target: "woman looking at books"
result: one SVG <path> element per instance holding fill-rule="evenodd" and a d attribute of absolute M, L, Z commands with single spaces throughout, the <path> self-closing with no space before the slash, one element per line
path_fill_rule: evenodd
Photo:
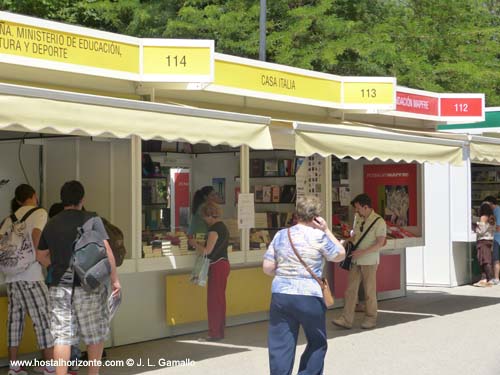
<path fill-rule="evenodd" d="M 345 250 L 329 229 L 324 219 L 320 217 L 320 202 L 317 197 L 310 196 L 297 199 L 296 212 L 298 223 L 290 228 L 281 230 L 276 234 L 264 256 L 263 272 L 273 277 L 268 340 L 270 371 L 271 375 L 292 374 L 299 328 L 303 327 L 307 340 L 307 346 L 301 357 L 298 374 L 322 374 L 327 347 L 325 319 L 326 306 L 323 299 L 322 290 L 319 284 L 301 263 L 294 251 L 294 247 L 299 255 L 317 277 L 322 278 L 323 260 L 339 262 L 345 258 Z"/>
<path fill-rule="evenodd" d="M 221 220 L 221 210 L 217 204 L 210 201 L 201 206 L 200 213 L 202 218 L 207 226 L 207 239 L 205 245 L 201 245 L 194 239 L 189 239 L 189 244 L 195 248 L 199 253 L 207 255 L 210 261 L 207 286 L 207 300 L 208 322 L 209 332 L 206 341 L 218 341 L 224 339 L 224 334 L 226 314 L 226 299 L 225 294 L 227 281 L 230 271 L 230 267 L 227 250 L 229 239 L 229 232 L 226 226 Z"/>
<path fill-rule="evenodd" d="M 207 224 L 203 219 L 200 213 L 201 206 L 205 203 L 209 202 L 218 203 L 218 198 L 217 194 L 212 186 L 205 186 L 200 189 L 196 191 L 193 198 L 192 209 L 192 218 L 188 230 L 188 235 L 192 238 L 196 239 L 197 235 L 201 236 L 204 241 L 207 233 Z"/>
<path fill-rule="evenodd" d="M 495 228 L 495 218 L 493 214 L 493 211 L 489 203 L 483 202 L 480 207 L 479 212 L 480 219 L 476 224 L 475 231 L 477 235 L 476 249 L 478 262 L 481 268 L 481 279 L 473 285 L 479 287 L 485 287 L 494 285 L 493 279 L 492 262 L 492 252 Z"/>

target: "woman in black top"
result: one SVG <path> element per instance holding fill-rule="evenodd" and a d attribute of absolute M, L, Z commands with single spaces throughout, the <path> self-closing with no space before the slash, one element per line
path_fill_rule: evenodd
<path fill-rule="evenodd" d="M 210 265 L 208 275 L 207 299 L 208 321 L 209 331 L 206 341 L 218 341 L 224 338 L 224 334 L 226 311 L 226 303 L 225 292 L 230 269 L 227 252 L 229 237 L 229 232 L 227 228 L 220 218 L 221 215 L 219 206 L 212 202 L 207 202 L 201 209 L 201 215 L 208 227 L 206 246 L 201 246 L 193 239 L 190 240 L 190 245 L 194 247 L 199 253 L 207 255 L 210 260 Z"/>

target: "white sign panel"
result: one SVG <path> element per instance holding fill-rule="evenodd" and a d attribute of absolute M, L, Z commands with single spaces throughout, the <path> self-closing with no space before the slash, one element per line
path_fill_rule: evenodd
<path fill-rule="evenodd" d="M 251 228 L 255 227 L 255 216 L 254 193 L 240 193 L 238 197 L 238 228 L 240 229 L 247 228 Z"/>

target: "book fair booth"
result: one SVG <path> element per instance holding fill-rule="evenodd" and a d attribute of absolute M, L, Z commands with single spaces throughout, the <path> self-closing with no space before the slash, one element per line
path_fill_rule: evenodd
<path fill-rule="evenodd" d="M 397 86 L 395 77 L 343 77 L 215 53 L 213 41 L 140 39 L 0 12 L 0 188 L 0 216 L 7 216 L 15 187 L 27 181 L 35 187 L 45 208 L 59 200 L 59 188 L 66 180 L 79 179 L 86 188 L 85 206 L 118 226 L 124 232 L 128 258 L 118 270 L 125 298 L 112 323 L 112 335 L 107 345 L 120 345 L 204 330 L 206 326 L 206 290 L 188 282 L 196 256 L 187 243 L 187 231 L 192 215 L 193 192 L 204 186 L 214 186 L 231 238 L 228 249 L 231 266 L 227 294 L 227 325 L 267 319 L 271 280 L 261 270 L 262 257 L 275 232 L 292 224 L 295 199 L 302 194 L 315 194 L 322 199 L 325 218 L 339 238 L 347 235 L 354 219 L 349 200 L 365 191 L 388 224 L 388 237 L 377 276 L 380 299 L 405 296 L 407 282 L 429 284 L 456 286 L 462 282 L 464 265 L 455 262 L 471 230 L 456 217 L 467 213 L 466 203 L 456 197 L 469 189 L 454 182 L 471 174 L 467 162 L 475 144 L 464 135 L 435 132 L 439 123 L 483 121 L 484 95 L 426 93 Z M 348 274 L 332 265 L 326 268 L 337 298 L 335 306 L 341 306 Z M 28 329 L 21 350 L 34 352 L 33 335 Z M 4 287 L 0 299 L 0 316 L 6 316 L 7 304 Z M 441 282 L 444 269 L 461 276 Z M 0 357 L 6 357 L 6 340 L 0 340 Z M 438 257 L 442 263 L 433 269 L 429 257 Z"/>

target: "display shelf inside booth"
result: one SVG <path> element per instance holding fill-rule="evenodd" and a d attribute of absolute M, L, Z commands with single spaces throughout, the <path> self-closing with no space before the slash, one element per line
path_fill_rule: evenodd
<path fill-rule="evenodd" d="M 296 176 L 294 175 L 292 176 L 251 176 L 250 179 L 252 181 L 263 179 L 263 180 L 274 179 L 286 179 L 295 180 Z M 238 181 L 240 180 L 240 176 L 235 176 L 235 180 Z"/>
<path fill-rule="evenodd" d="M 285 205 L 283 204 L 290 205 L 295 205 L 295 202 L 255 202 L 255 204 L 264 205 Z"/>
<path fill-rule="evenodd" d="M 481 202 L 488 196 L 493 196 L 500 200 L 500 166 L 493 165 L 477 164 L 471 164 L 471 203 L 473 211 L 473 215 L 476 215 Z"/>
<path fill-rule="evenodd" d="M 255 227 L 249 231 L 249 250 L 246 260 L 252 262 L 260 262 L 264 253 L 275 235 L 281 229 L 289 227 L 293 224 L 293 215 L 295 208 L 297 193 L 296 172 L 300 164 L 293 151 L 252 151 L 250 155 L 250 192 L 254 194 L 255 214 Z"/>

